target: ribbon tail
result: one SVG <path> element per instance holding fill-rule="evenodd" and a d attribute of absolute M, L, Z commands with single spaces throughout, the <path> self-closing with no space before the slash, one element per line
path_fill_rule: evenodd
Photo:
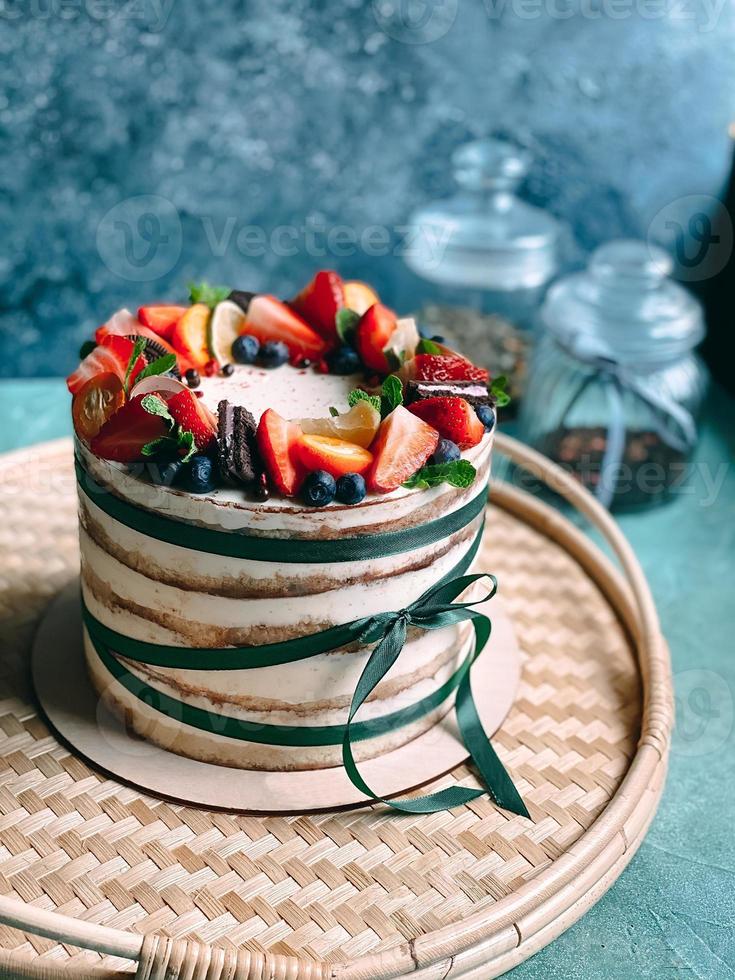
<path fill-rule="evenodd" d="M 386 799 L 373 792 L 360 773 L 353 755 L 350 726 L 356 713 L 398 658 L 406 639 L 407 623 L 404 618 L 395 621 L 373 651 L 358 682 L 345 728 L 342 749 L 344 767 L 352 783 L 368 797 L 401 812 L 417 814 L 427 814 L 458 807 L 489 793 L 498 805 L 516 814 L 529 817 L 529 813 L 503 765 L 488 740 L 476 709 L 470 686 L 469 675 L 471 667 L 484 648 L 490 635 L 490 620 L 481 613 L 461 608 L 457 611 L 464 619 L 471 614 L 475 633 L 475 648 L 466 661 L 466 672 L 459 685 L 456 706 L 458 722 L 465 744 L 485 783 L 485 788 L 481 789 L 453 786 L 421 797 L 398 799 Z"/>
<path fill-rule="evenodd" d="M 459 685 L 456 701 L 457 720 L 464 743 L 470 753 L 472 760 L 476 766 L 489 793 L 497 805 L 518 815 L 530 818 L 530 814 L 512 780 L 497 754 L 484 730 L 471 690 L 470 670 L 469 669 Z M 477 644 L 476 649 L 484 647 L 478 632 L 479 623 L 476 619 L 473 624 L 476 630 Z"/>

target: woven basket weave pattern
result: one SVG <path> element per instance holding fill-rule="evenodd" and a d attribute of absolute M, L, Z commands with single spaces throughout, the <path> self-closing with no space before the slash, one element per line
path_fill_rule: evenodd
<path fill-rule="evenodd" d="M 68 449 L 44 455 L 34 501 L 21 492 L 3 493 L 0 541 L 6 559 L 0 577 L 0 627 L 5 642 L 0 719 L 0 892 L 38 906 L 116 928 L 250 951 L 299 956 L 303 960 L 340 961 L 396 946 L 456 922 L 514 892 L 570 848 L 608 804 L 635 753 L 640 727 L 640 681 L 630 643 L 607 601 L 573 558 L 530 526 L 503 511 L 491 507 L 483 554 L 483 567 L 496 573 L 526 657 L 518 700 L 494 741 L 531 810 L 533 825 L 499 811 L 485 798 L 450 813 L 399 819 L 379 809 L 292 817 L 255 817 L 203 811 L 154 799 L 97 774 L 56 741 L 34 709 L 28 674 L 28 650 L 33 628 L 48 599 L 74 574 L 77 561 L 75 501 L 72 491 L 59 493 L 52 477 L 72 467 Z M 115 966 L 118 961 L 0 926 L 0 946 L 22 953 Z M 469 769 L 461 767 L 436 785 L 457 781 L 475 785 Z"/>

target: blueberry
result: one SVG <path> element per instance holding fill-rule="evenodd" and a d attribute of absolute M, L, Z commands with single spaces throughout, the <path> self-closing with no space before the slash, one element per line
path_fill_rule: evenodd
<path fill-rule="evenodd" d="M 289 350 L 286 344 L 281 341 L 267 341 L 261 346 L 259 356 L 259 361 L 262 366 L 268 368 L 276 368 L 286 363 L 289 358 Z"/>
<path fill-rule="evenodd" d="M 152 481 L 159 485 L 168 487 L 172 486 L 181 475 L 184 465 L 182 461 L 177 459 L 167 462 L 152 462 L 148 464 L 148 470 Z"/>
<path fill-rule="evenodd" d="M 355 473 L 350 473 L 342 476 L 337 480 L 336 487 L 336 498 L 342 503 L 350 505 L 360 503 L 364 498 L 366 494 L 366 486 L 364 478 L 360 475 Z"/>
<path fill-rule="evenodd" d="M 329 372 L 336 375 L 348 375 L 356 373 L 360 370 L 361 363 L 357 352 L 350 347 L 346 346 L 342 346 L 328 355 L 327 362 L 329 368 Z"/>
<path fill-rule="evenodd" d="M 189 467 L 185 481 L 185 487 L 189 492 L 198 494 L 209 493 L 215 488 L 215 468 L 212 460 L 207 456 L 200 454 L 193 456 L 189 463 Z"/>
<path fill-rule="evenodd" d="M 315 470 L 308 475 L 301 490 L 303 501 L 310 506 L 319 507 L 325 506 L 334 500 L 336 490 L 336 484 L 334 478 L 324 470 Z"/>
<path fill-rule="evenodd" d="M 458 460 L 461 456 L 460 450 L 454 442 L 445 438 L 440 438 L 436 448 L 430 460 L 431 464 L 443 464 Z"/>
<path fill-rule="evenodd" d="M 260 344 L 257 338 L 248 334 L 244 334 L 237 337 L 232 345 L 232 357 L 237 363 L 244 364 L 250 364 L 254 363 L 258 355 L 260 348 Z"/>
<path fill-rule="evenodd" d="M 475 410 L 477 416 L 483 424 L 486 431 L 490 431 L 495 424 L 496 418 L 494 410 L 488 405 L 482 404 L 477 406 Z"/>

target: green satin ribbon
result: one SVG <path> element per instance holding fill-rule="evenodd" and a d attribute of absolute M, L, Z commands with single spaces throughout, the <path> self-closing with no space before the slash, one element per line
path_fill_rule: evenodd
<path fill-rule="evenodd" d="M 419 549 L 439 541 L 461 530 L 483 511 L 487 497 L 487 483 L 473 499 L 455 511 L 417 527 L 360 537 L 318 540 L 291 538 L 273 538 L 248 535 L 244 529 L 224 531 L 189 523 L 146 510 L 116 496 L 106 487 L 96 482 L 76 457 L 75 462 L 78 485 L 87 498 L 109 516 L 133 530 L 158 540 L 190 549 L 227 557 L 270 562 L 299 563 L 328 563 L 361 561 L 382 558 Z"/>
<path fill-rule="evenodd" d="M 497 586 L 495 578 L 487 573 L 463 575 L 476 555 L 482 537 L 482 527 L 471 547 L 455 568 L 405 609 L 379 614 L 315 634 L 265 646 L 211 650 L 191 650 L 148 643 L 120 635 L 102 624 L 84 607 L 84 619 L 91 640 L 107 669 L 136 696 L 159 711 L 196 728 L 236 738 L 270 744 L 308 746 L 342 743 L 343 764 L 352 783 L 368 796 L 406 813 L 430 813 L 463 805 L 489 792 L 499 806 L 527 817 L 526 807 L 484 732 L 471 691 L 470 668 L 486 645 L 492 628 L 488 617 L 474 608 L 494 597 Z M 115 659 L 109 650 L 142 663 L 196 669 L 248 669 L 295 662 L 356 641 L 363 645 L 376 644 L 360 677 L 352 701 L 345 726 L 271 726 L 246 722 L 186 705 L 144 684 Z M 375 794 L 361 777 L 351 749 L 352 742 L 384 733 L 417 720 L 442 703 L 456 687 L 456 717 L 464 743 L 479 771 L 486 789 L 472 789 L 455 786 L 416 799 L 387 800 Z M 404 646 L 409 626 L 430 630 L 445 628 L 471 620 L 475 633 L 474 649 L 458 670 L 433 696 L 385 717 L 356 723 L 355 715 L 396 662 Z M 486 578 L 493 586 L 483 598 L 468 602 L 454 602 L 469 586 Z"/>

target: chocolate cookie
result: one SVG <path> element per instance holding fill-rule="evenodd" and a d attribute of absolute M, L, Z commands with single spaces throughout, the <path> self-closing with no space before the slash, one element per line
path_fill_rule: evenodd
<path fill-rule="evenodd" d="M 218 406 L 218 435 L 220 471 L 223 479 L 230 484 L 252 486 L 258 482 L 262 469 L 255 438 L 256 424 L 253 415 L 243 406 L 233 405 L 224 399 Z"/>
<path fill-rule="evenodd" d="M 406 404 L 434 397 L 461 397 L 474 406 L 491 403 L 491 398 L 486 384 L 472 381 L 409 381 L 405 389 L 404 398 Z"/>

